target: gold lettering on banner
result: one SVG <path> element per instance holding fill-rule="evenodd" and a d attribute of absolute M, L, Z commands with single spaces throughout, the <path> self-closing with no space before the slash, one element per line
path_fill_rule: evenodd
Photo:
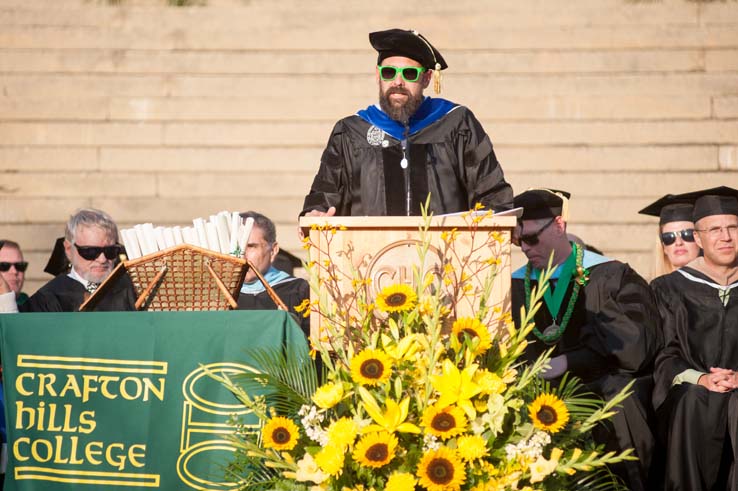
<path fill-rule="evenodd" d="M 20 397 L 36 396 L 46 399 L 33 404 L 20 400 L 15 401 L 15 430 L 49 432 L 37 437 L 19 436 L 12 444 L 12 454 L 15 460 L 14 476 L 16 480 L 33 480 L 90 485 L 95 486 L 160 487 L 160 475 L 128 471 L 146 467 L 146 444 L 121 442 L 81 441 L 79 435 L 92 435 L 97 427 L 95 410 L 81 410 L 73 404 L 57 404 L 54 400 L 74 398 L 85 404 L 92 399 L 118 400 L 122 403 L 164 401 L 168 366 L 167 362 L 31 355 L 17 355 L 17 367 L 23 371 L 15 377 L 15 388 Z M 81 465 L 109 467 L 112 471 L 82 470 L 67 467 Z"/>
<path fill-rule="evenodd" d="M 224 404 L 209 400 L 198 393 L 198 382 L 209 380 L 208 372 L 231 377 L 238 374 L 250 372 L 255 373 L 255 369 L 246 365 L 233 363 L 213 363 L 192 371 L 183 382 L 183 391 L 184 397 L 180 452 L 177 462 L 177 472 L 180 479 L 191 488 L 204 491 L 220 491 L 233 489 L 237 483 L 209 481 L 209 476 L 196 476 L 190 469 L 190 464 L 193 458 L 215 451 L 225 451 L 232 452 L 234 448 L 233 444 L 222 437 L 233 432 L 233 427 L 227 423 L 231 416 L 247 414 L 251 411 L 245 409 L 241 404 Z M 213 415 L 218 416 L 221 422 L 204 421 L 200 418 L 211 420 Z M 223 386 L 219 390 L 228 391 Z"/>

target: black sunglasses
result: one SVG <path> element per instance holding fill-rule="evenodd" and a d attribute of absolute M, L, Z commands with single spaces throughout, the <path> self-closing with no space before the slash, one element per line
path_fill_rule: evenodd
<path fill-rule="evenodd" d="M 25 272 L 28 266 L 28 262 L 24 261 L 19 262 L 0 262 L 0 272 L 5 272 L 9 271 L 11 267 L 15 267 L 16 271 L 21 272 Z"/>
<path fill-rule="evenodd" d="M 683 241 L 688 242 L 694 242 L 694 229 L 684 229 L 677 232 L 671 232 L 661 233 L 660 236 L 661 242 L 666 246 L 674 244 L 679 235 Z"/>
<path fill-rule="evenodd" d="M 121 252 L 121 247 L 118 245 L 113 245 L 101 247 L 102 246 L 80 246 L 75 243 L 74 245 L 80 256 L 84 259 L 90 261 L 94 260 L 99 257 L 101 253 L 105 255 L 105 259 L 112 260 L 118 257 Z"/>
<path fill-rule="evenodd" d="M 389 65 L 378 65 L 380 76 L 383 81 L 390 81 L 394 80 L 399 72 L 404 80 L 407 82 L 417 82 L 422 74 L 426 69 L 422 67 L 400 67 Z"/>
<path fill-rule="evenodd" d="M 512 241 L 514 245 L 518 246 L 522 243 L 531 246 L 536 246 L 539 242 L 539 238 L 540 234 L 544 232 L 550 225 L 554 223 L 555 217 L 552 218 L 552 219 L 537 231 L 533 233 L 529 234 L 521 235 L 517 236 L 513 233 Z"/>

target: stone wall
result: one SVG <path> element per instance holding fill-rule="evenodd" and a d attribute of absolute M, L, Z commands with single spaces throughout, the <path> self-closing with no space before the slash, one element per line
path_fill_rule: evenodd
<path fill-rule="evenodd" d="M 375 102 L 374 55 L 367 42 L 367 32 L 392 27 L 415 28 L 428 36 L 448 60 L 443 96 L 471 107 L 491 136 L 509 181 L 518 192 L 532 186 L 546 186 L 573 191 L 571 230 L 615 258 L 625 260 L 647 275 L 656 222 L 635 212 L 662 194 L 724 184 L 738 187 L 738 2 L 732 1 L 535 0 L 363 2 L 339 0 L 210 0 L 202 7 L 170 7 L 152 0 L 125 1 L 119 6 L 84 0 L 0 0 L 0 236 L 20 241 L 31 264 L 26 291 L 32 292 L 49 278 L 42 270 L 54 239 L 62 234 L 64 221 L 75 208 L 89 205 L 107 210 L 122 226 L 149 221 L 163 225 L 182 224 L 220 210 L 259 210 L 276 219 L 281 246 L 300 254 L 295 219 L 318 165 L 321 150 L 336 119 Z"/>

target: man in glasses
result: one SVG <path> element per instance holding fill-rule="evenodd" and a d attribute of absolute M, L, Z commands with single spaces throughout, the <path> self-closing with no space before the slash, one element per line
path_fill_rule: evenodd
<path fill-rule="evenodd" d="M 607 400 L 613 397 L 630 382 L 635 379 L 634 391 L 611 421 L 611 427 L 598 428 L 594 439 L 612 449 L 634 448 L 640 461 L 619 464 L 612 470 L 626 482 L 631 490 L 653 489 L 648 483 L 653 449 L 655 442 L 650 426 L 653 411 L 650 402 L 653 385 L 652 374 L 653 361 L 661 345 L 658 311 L 647 283 L 628 265 L 589 251 L 568 239 L 566 232 L 570 193 L 548 189 L 531 189 L 515 197 L 514 206 L 523 208 L 522 220 L 513 234 L 513 242 L 521 247 L 529 262 L 512 274 L 512 300 L 514 321 L 520 327 L 520 307 L 531 310 L 530 300 L 532 289 L 540 287 L 538 280 L 550 261 L 554 269 L 542 304 L 534 317 L 535 327 L 530 335 L 525 357 L 531 362 L 553 347 L 549 368 L 542 376 L 556 385 L 567 371 L 580 378 L 589 390 Z"/>
<path fill-rule="evenodd" d="M 478 203 L 495 210 L 509 209 L 512 201 L 512 191 L 497 160 L 489 137 L 469 109 L 440 98 L 425 97 L 424 90 L 433 82 L 436 94 L 440 93 L 440 71 L 448 67 L 440 53 L 425 37 L 412 30 L 392 29 L 369 34 L 369 41 L 378 53 L 375 75 L 379 90 L 379 103 L 339 121 L 334 127 L 309 193 L 305 199 L 302 213 L 311 216 L 393 216 L 420 215 L 422 205 L 430 193 L 430 211 L 439 214 L 469 210 Z"/>
<path fill-rule="evenodd" d="M 720 187 L 679 195 L 693 203 L 694 238 L 704 254 L 677 270 L 651 282 L 660 308 L 666 346 L 656 359 L 654 401 L 659 421 L 659 435 L 666 448 L 664 489 L 696 491 L 718 489 L 738 490 L 738 334 L 738 190 L 726 187 Z"/>
<path fill-rule="evenodd" d="M 24 261 L 23 255 L 20 247 L 18 243 L 10 240 L 0 240 L 0 274 L 10 289 L 15 295 L 16 302 L 19 307 L 28 300 L 28 295 L 22 292 L 25 276 L 25 272 L 28 266 L 28 262 Z"/>
<path fill-rule="evenodd" d="M 123 249 L 117 244 L 118 236 L 117 225 L 107 213 L 93 209 L 80 209 L 69 218 L 65 232 L 64 248 L 71 267 L 69 271 L 60 274 L 38 290 L 19 310 L 23 312 L 68 312 L 77 311 L 84 302 L 111 273 Z M 130 280 L 126 275 L 112 286 L 105 296 L 96 306 L 96 310 L 118 311 L 134 309 L 135 297 Z M 0 306 L 0 311 L 8 311 L 7 307 Z"/>

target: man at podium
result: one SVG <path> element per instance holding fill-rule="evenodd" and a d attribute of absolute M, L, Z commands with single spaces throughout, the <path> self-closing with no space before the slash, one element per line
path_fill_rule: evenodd
<path fill-rule="evenodd" d="M 424 36 L 413 30 L 390 29 L 369 34 L 369 41 L 378 54 L 376 77 L 379 89 L 379 102 L 337 122 L 322 155 L 319 169 L 304 203 L 302 214 L 309 216 L 408 216 L 420 214 L 422 205 L 430 193 L 430 212 L 441 214 L 469 210 L 478 203 L 498 211 L 511 208 L 513 195 L 511 186 L 505 181 L 502 169 L 496 158 L 490 138 L 469 109 L 444 99 L 424 96 L 424 91 L 433 80 L 436 94 L 440 93 L 441 70 L 448 68 L 445 60 Z"/>

